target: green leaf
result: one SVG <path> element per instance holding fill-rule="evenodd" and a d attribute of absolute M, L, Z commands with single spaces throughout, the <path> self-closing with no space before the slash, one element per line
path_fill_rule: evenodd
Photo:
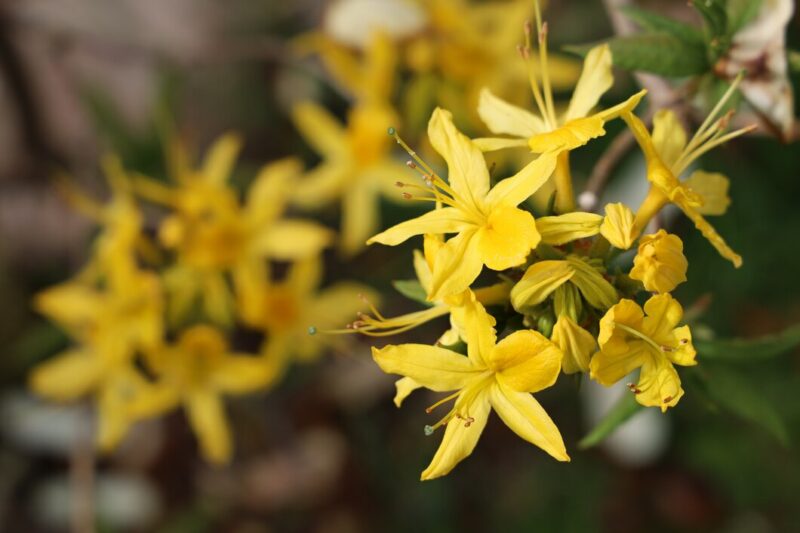
<path fill-rule="evenodd" d="M 644 407 L 635 400 L 635 394 L 625 393 L 614 406 L 606 415 L 603 420 L 592 429 L 578 444 L 579 449 L 586 449 L 594 446 L 600 443 L 620 426 Z"/>
<path fill-rule="evenodd" d="M 614 38 L 609 41 L 613 56 L 614 65 L 627 70 L 648 72 L 667 77 L 687 77 L 703 74 L 710 69 L 705 48 L 701 45 L 688 43 L 666 33 L 654 33 Z"/>
<path fill-rule="evenodd" d="M 704 41 L 702 32 L 698 28 L 673 19 L 668 18 L 650 11 L 631 6 L 627 6 L 620 9 L 624 14 L 644 29 L 652 33 L 666 33 L 682 41 L 702 46 Z"/>
<path fill-rule="evenodd" d="M 689 3 L 700 13 L 704 20 L 710 38 L 718 37 L 727 35 L 728 23 L 728 18 L 725 4 L 725 0 L 693 0 Z"/>
<path fill-rule="evenodd" d="M 789 446 L 789 436 L 785 423 L 778 413 L 775 407 L 757 386 L 759 384 L 766 388 L 766 383 L 752 380 L 726 366 L 716 364 L 712 365 L 706 364 L 703 367 L 705 390 L 711 400 L 724 409 L 746 421 L 756 424 L 769 432 L 784 446 Z"/>
<path fill-rule="evenodd" d="M 395 289 L 404 296 L 410 299 L 424 304 L 428 306 L 433 305 L 427 300 L 427 296 L 426 292 L 418 280 L 414 279 L 415 280 L 396 280 L 392 282 Z"/>
<path fill-rule="evenodd" d="M 707 341 L 695 340 L 694 345 L 698 353 L 698 357 L 703 360 L 716 360 L 728 362 L 755 362 L 781 355 L 800 345 L 800 323 L 787 329 L 780 333 L 761 337 L 754 339 L 727 339 Z"/>
<path fill-rule="evenodd" d="M 800 72 L 800 52 L 793 50 L 787 50 L 787 56 L 789 67 L 792 72 L 796 73 Z"/>
<path fill-rule="evenodd" d="M 762 0 L 728 0 L 727 3 L 728 35 L 733 35 L 754 19 L 758 14 L 762 4 Z"/>

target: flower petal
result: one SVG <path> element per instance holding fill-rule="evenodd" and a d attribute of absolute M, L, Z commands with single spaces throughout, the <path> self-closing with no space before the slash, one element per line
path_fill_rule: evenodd
<path fill-rule="evenodd" d="M 681 320 L 683 316 L 683 309 L 679 302 L 668 293 L 652 296 L 644 305 L 644 311 L 647 316 L 643 319 L 642 332 L 659 344 L 668 346 L 672 344 L 672 336 L 673 330 Z"/>
<path fill-rule="evenodd" d="M 227 181 L 231 175 L 237 158 L 243 143 L 242 139 L 236 134 L 228 133 L 217 139 L 211 147 L 203 163 L 202 174 L 204 180 L 210 183 L 221 184 Z"/>
<path fill-rule="evenodd" d="M 525 166 L 516 174 L 497 183 L 487 195 L 486 202 L 489 209 L 503 205 L 516 206 L 529 198 L 545 184 L 552 174 L 556 164 L 556 157 L 551 154 L 544 154 Z"/>
<path fill-rule="evenodd" d="M 482 138 L 476 138 L 471 141 L 484 153 L 496 151 L 509 148 L 519 148 L 528 146 L 527 138 L 519 138 L 521 139 L 511 138 L 486 137 Z"/>
<path fill-rule="evenodd" d="M 510 295 L 512 305 L 517 311 L 522 312 L 527 308 L 537 305 L 546 299 L 558 287 L 572 278 L 574 271 L 566 261 L 546 260 L 534 263 L 525 273 L 521 279 L 512 289 Z"/>
<path fill-rule="evenodd" d="M 531 330 L 518 330 L 507 336 L 495 346 L 487 360 L 490 366 L 497 374 L 498 382 L 519 392 L 536 392 L 552 386 L 560 373 L 563 354 L 559 347 L 538 332 Z"/>
<path fill-rule="evenodd" d="M 580 212 L 574 212 L 556 216 L 540 217 L 536 219 L 536 224 L 544 243 L 554 245 L 561 245 L 576 240 L 593 236 L 599 233 L 603 218 L 602 216 L 594 213 Z"/>
<path fill-rule="evenodd" d="M 328 229 L 316 223 L 308 221 L 284 219 L 273 223 L 263 232 L 255 237 L 254 248 L 267 257 L 285 261 L 301 259 L 310 257 L 320 253 L 322 249 L 329 245 L 333 237 L 333 233 Z"/>
<path fill-rule="evenodd" d="M 669 109 L 664 109 L 657 112 L 653 118 L 653 123 L 652 138 L 655 149 L 662 161 L 666 166 L 671 168 L 679 159 L 687 143 L 687 134 L 675 112 Z"/>
<path fill-rule="evenodd" d="M 37 394 L 56 401 L 66 401 L 75 399 L 87 394 L 96 388 L 103 376 L 105 366 L 99 357 L 88 351 L 79 349 L 74 349 L 63 353 L 36 366 L 31 373 L 28 379 L 31 390 Z"/>
<path fill-rule="evenodd" d="M 255 227 L 271 222 L 278 218 L 283 211 L 291 189 L 292 181 L 299 177 L 302 171 L 302 164 L 297 158 L 286 158 L 266 165 L 261 169 L 248 189 L 246 211 L 250 224 Z"/>
<path fill-rule="evenodd" d="M 291 200 L 293 204 L 305 209 L 318 209 L 339 197 L 348 185 L 348 180 L 352 175 L 352 167 L 338 162 L 323 162 L 309 172 L 292 187 Z"/>
<path fill-rule="evenodd" d="M 436 255 L 433 273 L 431 292 L 428 300 L 437 301 L 451 295 L 460 293 L 469 287 L 475 280 L 482 270 L 483 262 L 475 241 L 476 233 L 473 229 L 460 233 L 445 243 Z"/>
<path fill-rule="evenodd" d="M 295 106 L 292 110 L 292 120 L 306 142 L 320 155 L 327 159 L 341 159 L 346 156 L 348 150 L 346 132 L 341 123 L 328 111 L 324 107 L 312 102 L 304 102 Z"/>
<path fill-rule="evenodd" d="M 559 461 L 570 461 L 560 433 L 557 427 L 538 402 L 529 393 L 517 392 L 500 385 L 491 388 L 491 405 L 506 425 L 520 437 L 538 447 Z"/>
<path fill-rule="evenodd" d="M 618 300 L 617 292 L 613 285 L 595 268 L 576 256 L 568 256 L 567 261 L 575 272 L 570 281 L 578 288 L 585 299 L 591 306 L 602 310 L 607 309 L 614 305 Z"/>
<path fill-rule="evenodd" d="M 191 426 L 198 439 L 203 456 L 211 463 L 224 464 L 229 462 L 232 454 L 232 439 L 227 419 L 221 399 L 215 394 L 201 389 L 189 395 L 186 399 L 187 415 Z"/>
<path fill-rule="evenodd" d="M 720 236 L 712 225 L 706 221 L 697 209 L 679 202 L 678 206 L 694 224 L 695 226 L 717 251 L 723 257 L 732 262 L 735 268 L 741 267 L 742 263 L 742 259 L 740 255 L 734 252 L 724 239 Z"/>
<path fill-rule="evenodd" d="M 494 95 L 488 88 L 483 88 L 480 93 L 478 108 L 478 113 L 481 119 L 493 134 L 505 134 L 528 139 L 536 134 L 546 131 L 546 126 L 543 120 L 524 109 L 509 103 Z"/>
<path fill-rule="evenodd" d="M 379 243 L 390 246 L 394 246 L 403 242 L 412 236 L 430 233 L 434 234 L 459 233 L 473 226 L 472 222 L 466 218 L 460 210 L 450 207 L 433 210 L 418 217 L 401 223 L 385 231 L 374 236 L 368 240 L 367 244 Z"/>
<path fill-rule="evenodd" d="M 613 85 L 612 62 L 612 54 L 608 43 L 591 48 L 584 61 L 583 70 L 574 91 L 567 111 L 564 117 L 564 122 L 579 118 L 586 117 L 591 110 L 595 107 L 603 94 Z"/>
<path fill-rule="evenodd" d="M 664 356 L 652 358 L 646 358 L 642 367 L 636 389 L 636 401 L 645 406 L 658 406 L 664 412 L 670 407 L 675 406 L 684 393 L 681 382 L 676 370 Z"/>
<path fill-rule="evenodd" d="M 648 352 L 650 348 L 640 341 L 629 342 L 626 350 L 616 353 L 604 348 L 593 355 L 589 363 L 590 377 L 605 386 L 611 386 L 644 364 L 651 356 Z"/>
<path fill-rule="evenodd" d="M 477 252 L 480 256 L 481 260 L 488 268 L 499 271 L 507 269 L 524 263 L 531 250 L 539 244 L 540 236 L 533 217 L 529 212 L 513 207 L 501 207 L 492 210 L 489 214 L 486 226 L 479 229 L 476 235 Z"/>
<path fill-rule="evenodd" d="M 437 107 L 433 113 L 429 122 L 428 131 L 429 140 L 434 149 L 446 160 L 448 168 L 448 182 L 458 196 L 459 200 L 467 203 L 481 211 L 485 197 L 489 190 L 489 175 L 485 160 L 482 153 L 474 143 L 457 129 L 453 123 L 452 113 Z"/>
<path fill-rule="evenodd" d="M 389 345 L 380 349 L 373 347 L 372 354 L 375 361 L 384 372 L 409 377 L 424 387 L 437 392 L 441 392 L 462 389 L 480 375 L 481 370 L 475 366 L 469 358 L 446 349 L 424 344 L 405 344 L 401 345 Z"/>
<path fill-rule="evenodd" d="M 264 364 L 263 359 L 256 357 L 242 354 L 227 356 L 216 366 L 210 377 L 212 383 L 216 390 L 231 394 L 244 394 L 267 387 L 276 376 L 269 366 Z"/>
<path fill-rule="evenodd" d="M 472 453 L 488 420 L 490 410 L 489 395 L 488 390 L 485 389 L 474 395 L 472 402 L 464 406 L 464 412 L 460 414 L 461 418 L 454 417 L 447 423 L 443 439 L 429 466 L 422 472 L 421 480 L 429 480 L 446 475 L 461 461 Z M 457 401 L 461 399 L 461 395 Z"/>
<path fill-rule="evenodd" d="M 451 312 L 455 322 L 459 323 L 465 332 L 468 349 L 468 356 L 476 367 L 485 367 L 496 342 L 495 318 L 488 314 L 483 306 L 475 300 L 475 295 L 470 290 L 469 294 L 470 300 L 464 305 L 453 308 Z"/>
<path fill-rule="evenodd" d="M 727 177 L 719 173 L 712 173 L 701 171 L 695 171 L 690 176 L 683 184 L 687 186 L 694 192 L 700 195 L 703 201 L 703 205 L 696 208 L 697 212 L 704 215 L 723 215 L 726 211 L 731 202 L 728 195 L 729 181 Z"/>
<path fill-rule="evenodd" d="M 379 229 L 379 191 L 374 185 L 367 182 L 353 183 L 350 189 L 344 192 L 342 205 L 341 248 L 345 255 L 351 256 L 360 251 L 366 246 L 367 239 Z"/>
<path fill-rule="evenodd" d="M 552 131 L 535 135 L 529 138 L 528 145 L 532 152 L 539 153 L 569 151 L 583 146 L 592 139 L 605 135 L 604 121 L 596 115 L 589 117 L 575 119 Z"/>
<path fill-rule="evenodd" d="M 413 391 L 417 390 L 423 386 L 411 378 L 407 377 L 403 377 L 395 382 L 396 392 L 395 396 L 393 400 L 396 407 L 400 408 L 403 402 Z"/>
<path fill-rule="evenodd" d="M 570 374 L 578 372 L 587 372 L 589 368 L 589 363 L 591 356 L 596 351 L 597 343 L 593 335 L 574 322 L 569 316 L 561 315 L 554 326 L 551 341 L 559 347 L 564 355 L 562 365 L 563 373 Z"/>
<path fill-rule="evenodd" d="M 627 250 L 632 246 L 637 236 L 634 222 L 635 218 L 633 213 L 629 207 L 621 203 L 612 203 L 605 206 L 605 216 L 600 228 L 600 233 L 615 247 L 622 250 Z"/>

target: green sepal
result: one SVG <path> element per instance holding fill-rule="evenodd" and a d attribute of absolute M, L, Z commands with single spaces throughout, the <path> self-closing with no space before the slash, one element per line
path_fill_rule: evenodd
<path fill-rule="evenodd" d="M 427 300 L 427 296 L 426 292 L 418 280 L 414 279 L 410 280 L 396 280 L 392 282 L 393 287 L 402 295 L 412 300 L 426 305 L 427 306 L 432 306 L 431 302 Z"/>

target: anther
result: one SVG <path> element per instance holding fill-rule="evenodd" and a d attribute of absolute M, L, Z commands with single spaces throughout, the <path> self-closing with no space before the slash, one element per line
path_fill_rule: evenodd
<path fill-rule="evenodd" d="M 532 33 L 532 24 L 530 20 L 526 20 L 523 25 L 523 29 L 526 36 L 526 37 L 530 37 Z"/>
<path fill-rule="evenodd" d="M 395 181 L 395 186 L 401 188 L 405 186 L 406 186 L 406 184 L 402 182 L 398 181 L 396 183 Z"/>
<path fill-rule="evenodd" d="M 528 60 L 529 58 L 529 49 L 521 44 L 517 44 L 517 50 L 519 54 L 524 60 Z"/>
<path fill-rule="evenodd" d="M 665 404 L 670 402 L 673 398 L 672 396 L 667 396 L 667 397 L 663 399 L 663 403 Z"/>
<path fill-rule="evenodd" d="M 413 197 L 410 193 L 404 192 L 402 194 L 403 198 L 407 199 L 408 200 L 412 199 Z"/>
<path fill-rule="evenodd" d="M 681 345 L 685 345 L 689 343 L 689 340 L 684 338 L 682 339 L 680 339 L 679 342 Z"/>
<path fill-rule="evenodd" d="M 434 433 L 435 429 L 434 427 L 429 425 L 425 425 L 424 428 L 424 433 L 426 436 L 430 436 Z"/>
<path fill-rule="evenodd" d="M 416 163 L 414 161 L 408 160 L 406 163 L 407 166 L 412 169 L 416 169 L 417 167 Z"/>
<path fill-rule="evenodd" d="M 539 33 L 538 39 L 540 44 L 544 43 L 546 41 L 548 33 L 548 23 L 544 22 Z"/>

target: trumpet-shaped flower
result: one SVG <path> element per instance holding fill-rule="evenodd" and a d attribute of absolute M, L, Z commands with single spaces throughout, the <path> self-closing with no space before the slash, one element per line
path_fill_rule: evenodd
<path fill-rule="evenodd" d="M 632 300 L 624 299 L 610 309 L 600 321 L 599 350 L 590 361 L 590 376 L 605 386 L 612 385 L 636 369 L 641 368 L 637 384 L 630 386 L 638 402 L 645 406 L 659 406 L 662 412 L 677 404 L 684 392 L 678 375 L 673 365 L 691 366 L 696 364 L 690 329 L 686 326 L 677 327 L 683 316 L 683 310 L 679 303 L 668 294 L 652 296 L 645 304 L 644 311 Z"/>
<path fill-rule="evenodd" d="M 642 281 L 646 290 L 659 293 L 671 292 L 678 285 L 686 280 L 688 262 L 683 254 L 683 244 L 680 238 L 661 229 L 656 234 L 643 236 L 634 260 L 634 266 L 630 273 L 631 278 Z"/>
<path fill-rule="evenodd" d="M 502 270 L 522 264 L 531 250 L 538 245 L 540 238 L 533 216 L 528 212 L 520 209 L 516 206 L 532 195 L 547 179 L 555 163 L 553 156 L 545 155 L 512 177 L 503 180 L 490 190 L 489 175 L 483 156 L 476 146 L 453 125 L 451 113 L 437 108 L 431 118 L 428 131 L 432 146 L 447 160 L 448 170 L 448 183 L 427 168 L 425 178 L 431 187 L 404 185 L 426 191 L 418 197 L 406 192 L 407 198 L 440 203 L 446 205 L 417 218 L 399 224 L 371 238 L 368 243 L 379 243 L 394 246 L 413 236 L 428 233 L 444 234 L 457 233 L 437 252 L 432 275 L 430 299 L 434 300 L 464 291 L 478 276 L 484 265 L 493 270 Z"/>
<path fill-rule="evenodd" d="M 489 315 L 479 303 L 475 302 L 467 316 L 468 353 L 466 357 L 453 351 L 429 345 L 411 344 L 373 348 L 373 357 L 384 372 L 406 376 L 424 387 L 437 392 L 456 391 L 430 407 L 430 411 L 450 400 L 455 400 L 453 409 L 436 424 L 426 428 L 426 433 L 431 433 L 440 426 L 446 426 L 442 442 L 431 463 L 421 476 L 425 480 L 446 475 L 462 460 L 471 454 L 487 422 L 490 411 L 494 409 L 506 425 L 520 437 L 542 449 L 561 462 L 569 460 L 560 432 L 541 406 L 530 394 L 551 386 L 556 380 L 560 370 L 562 354 L 559 348 L 539 333 L 531 330 L 516 331 L 498 343 Z"/>
<path fill-rule="evenodd" d="M 660 111 L 654 118 L 654 125 L 652 135 L 640 119 L 631 112 L 625 112 L 622 116 L 629 125 L 645 156 L 647 163 L 647 177 L 651 184 L 650 192 L 636 214 L 635 225 L 637 233 L 641 233 L 651 218 L 666 204 L 672 203 L 682 210 L 722 256 L 729 260 L 738 268 L 742 262 L 741 257 L 735 253 L 705 218 L 704 214 L 723 214 L 729 202 L 727 197 L 728 179 L 719 174 L 695 173 L 683 182 L 679 178 L 696 159 L 710 150 L 751 130 L 747 127 L 725 134 L 730 115 L 716 119 L 723 106 L 735 89 L 738 83 L 734 83 L 692 138 L 687 142 L 687 135 L 674 113 L 669 110 Z"/>

